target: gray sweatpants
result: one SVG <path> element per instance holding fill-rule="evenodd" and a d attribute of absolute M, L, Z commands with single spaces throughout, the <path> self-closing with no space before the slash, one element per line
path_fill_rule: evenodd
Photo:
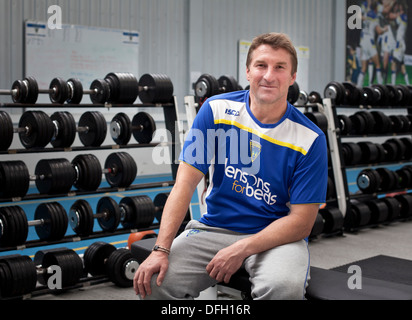
<path fill-rule="evenodd" d="M 216 280 L 211 278 L 206 271 L 206 267 L 218 251 L 249 235 L 218 228 L 210 227 L 194 220 L 189 222 L 185 230 L 174 240 L 169 258 L 169 267 L 162 285 L 159 288 L 155 282 L 157 275 L 153 276 L 151 284 L 153 293 L 145 298 L 156 300 L 191 299 L 198 297 L 200 292 L 216 284 Z M 309 250 L 305 240 L 285 245 L 248 257 L 244 262 L 244 266 L 250 277 L 252 298 L 272 300 L 285 299 L 303 299 L 309 278 Z"/>

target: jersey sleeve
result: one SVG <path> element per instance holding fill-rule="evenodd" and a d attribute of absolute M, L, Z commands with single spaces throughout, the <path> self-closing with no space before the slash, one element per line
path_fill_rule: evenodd
<path fill-rule="evenodd" d="M 186 163 L 191 166 L 206 174 L 214 156 L 215 149 L 215 145 L 214 141 L 215 137 L 215 129 L 213 113 L 207 100 L 200 109 L 185 139 L 179 160 Z"/>
<path fill-rule="evenodd" d="M 304 156 L 298 164 L 292 179 L 290 190 L 290 204 L 305 204 L 316 203 L 323 204 L 326 200 L 328 172 L 328 160 L 326 138 L 324 135 L 320 135 L 314 142 L 306 156 Z"/>

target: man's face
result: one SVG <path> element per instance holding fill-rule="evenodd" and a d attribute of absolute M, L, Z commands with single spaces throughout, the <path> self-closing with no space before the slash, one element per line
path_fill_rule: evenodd
<path fill-rule="evenodd" d="M 296 79 L 296 73 L 292 75 L 292 64 L 289 52 L 281 48 L 275 50 L 268 45 L 261 45 L 253 52 L 251 62 L 246 72 L 248 81 L 250 82 L 250 92 L 256 102 L 260 104 L 273 104 L 283 100 L 286 102 L 289 88 L 294 82 Z"/>

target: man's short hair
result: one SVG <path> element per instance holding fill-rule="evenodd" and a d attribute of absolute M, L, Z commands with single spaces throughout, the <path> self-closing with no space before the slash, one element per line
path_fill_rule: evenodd
<path fill-rule="evenodd" d="M 248 69 L 252 60 L 252 55 L 255 50 L 260 46 L 265 44 L 271 46 L 274 50 L 280 49 L 284 49 L 290 53 L 292 64 L 292 75 L 297 72 L 298 64 L 297 52 L 289 37 L 285 34 L 272 32 L 273 33 L 266 33 L 258 36 L 254 38 L 251 45 L 247 57 L 246 66 Z"/>

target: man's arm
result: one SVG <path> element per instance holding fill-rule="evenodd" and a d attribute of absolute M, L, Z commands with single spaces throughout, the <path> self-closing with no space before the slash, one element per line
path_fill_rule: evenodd
<path fill-rule="evenodd" d="M 165 248 L 170 249 L 170 248 L 179 228 L 184 220 L 187 211 L 194 192 L 198 184 L 204 176 L 200 171 L 182 162 L 179 166 L 175 184 L 168 198 L 163 210 L 161 222 L 156 244 Z M 166 253 L 160 251 L 156 251 L 151 253 L 147 259 L 140 265 L 134 277 L 134 287 L 136 294 L 140 294 L 143 298 L 147 295 L 151 295 L 151 289 L 150 284 L 153 274 L 159 273 L 157 280 L 157 285 L 161 285 L 168 267 L 168 257 Z"/>
<path fill-rule="evenodd" d="M 226 248 L 219 251 L 209 264 L 206 269 L 210 276 L 220 282 L 229 282 L 230 278 L 241 266 L 245 258 L 258 253 L 266 251 L 275 247 L 301 240 L 309 236 L 314 224 L 319 208 L 319 204 L 304 204 L 300 205 L 292 205 L 291 210 L 289 215 L 275 221 L 258 233 L 250 237 L 241 240 Z"/>

